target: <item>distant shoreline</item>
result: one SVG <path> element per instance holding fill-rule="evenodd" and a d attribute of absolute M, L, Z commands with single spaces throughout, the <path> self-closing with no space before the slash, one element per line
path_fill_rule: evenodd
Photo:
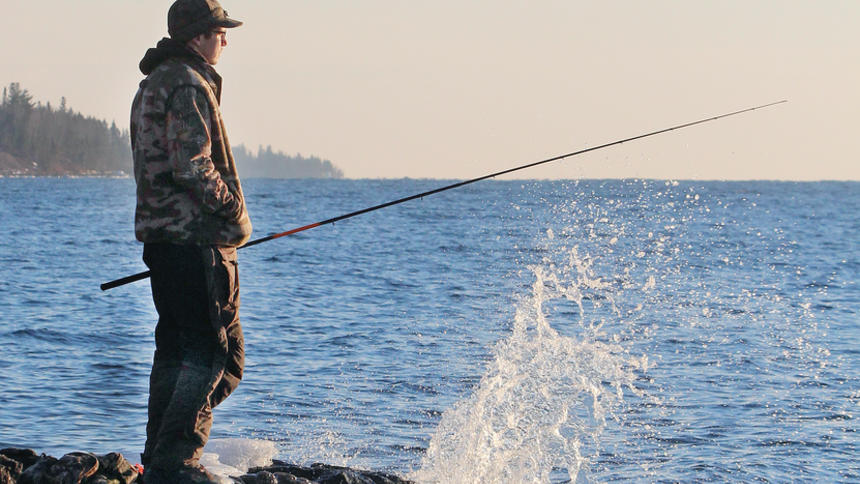
<path fill-rule="evenodd" d="M 594 182 L 640 182 L 663 183 L 669 182 L 686 183 L 724 183 L 731 184 L 754 183 L 775 183 L 798 184 L 829 183 L 860 183 L 860 180 L 842 179 L 798 180 L 756 179 L 721 180 L 717 179 L 669 179 L 647 178 L 581 178 L 559 179 L 524 178 L 515 178 L 513 179 L 495 179 L 481 180 L 485 182 L 581 182 L 585 183 Z M 74 179 L 133 179 L 133 175 L 128 173 L 95 173 L 61 174 L 19 173 L 0 173 L 0 179 L 33 179 L 37 178 Z M 299 177 L 256 176 L 242 176 L 242 181 L 253 180 L 321 180 L 356 181 L 435 181 L 439 182 L 465 180 L 457 178 L 422 178 L 400 177 L 378 178 L 361 178 Z"/>
<path fill-rule="evenodd" d="M 128 129 L 121 129 L 115 124 L 78 113 L 68 108 L 64 97 L 57 109 L 49 103 L 34 102 L 31 94 L 18 83 L 14 82 L 2 90 L 0 101 L 0 177 L 11 176 L 128 177 L 133 163 L 132 158 L 131 137 Z M 231 148 L 237 165 L 244 167 L 243 177 L 290 178 L 343 178 L 343 171 L 330 161 L 314 155 L 304 156 L 299 153 L 290 155 L 267 146 L 252 150 L 239 143 Z"/>

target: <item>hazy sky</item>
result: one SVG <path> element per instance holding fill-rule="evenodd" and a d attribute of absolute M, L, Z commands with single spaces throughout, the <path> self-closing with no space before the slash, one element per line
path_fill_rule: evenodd
<path fill-rule="evenodd" d="M 231 142 L 332 159 L 350 177 L 410 177 L 467 178 L 669 126 L 783 99 L 789 103 L 616 147 L 518 173 L 518 178 L 642 177 L 680 179 L 860 179 L 860 0 L 637 0 L 615 1 L 543 0 L 521 1 L 497 0 L 223 0 L 223 6 L 246 25 L 228 32 L 228 45 L 217 68 L 224 78 L 223 109 Z M 73 109 L 126 126 L 130 103 L 141 76 L 136 66 L 145 51 L 166 34 L 166 13 L 172 0 L 5 0 L 0 18 L 0 85 L 18 81 L 38 100 L 56 105 L 64 95 Z"/>

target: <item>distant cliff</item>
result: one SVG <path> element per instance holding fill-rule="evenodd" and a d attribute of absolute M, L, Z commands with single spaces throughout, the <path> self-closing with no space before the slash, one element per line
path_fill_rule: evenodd
<path fill-rule="evenodd" d="M 17 83 L 12 83 L 4 89 L 0 103 L 0 176 L 130 176 L 132 166 L 129 131 L 125 129 L 121 130 L 115 124 L 77 113 L 67 107 L 65 98 L 61 99 L 59 108 L 50 104 L 34 103 L 31 94 Z M 329 161 L 315 157 L 291 156 L 262 147 L 254 155 L 241 144 L 233 148 L 241 177 L 296 178 L 343 178 L 343 172 Z"/>

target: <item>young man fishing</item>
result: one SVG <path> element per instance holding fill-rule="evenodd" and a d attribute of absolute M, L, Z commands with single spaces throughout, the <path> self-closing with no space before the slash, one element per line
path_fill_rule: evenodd
<path fill-rule="evenodd" d="M 152 295 L 159 317 L 155 331 L 156 349 L 151 373 L 146 445 L 142 456 L 145 483 L 217 482 L 217 478 L 198 464 L 212 425 L 212 409 L 233 392 L 242 377 L 244 361 L 243 336 L 238 316 L 239 294 L 236 248 L 247 241 L 252 229 L 220 110 L 221 78 L 214 69 L 226 44 L 227 30 L 243 23 L 230 18 L 216 0 L 175 0 L 168 12 L 169 37 L 164 39 L 147 51 L 139 66 L 145 76 L 134 99 L 131 116 L 131 136 L 137 192 L 135 231 L 137 239 L 144 243 L 143 258 L 151 273 Z"/>

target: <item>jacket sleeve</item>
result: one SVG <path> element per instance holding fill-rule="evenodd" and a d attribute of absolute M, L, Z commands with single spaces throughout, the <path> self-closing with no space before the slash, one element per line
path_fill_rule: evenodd
<path fill-rule="evenodd" d="M 228 219 L 238 219 L 242 209 L 240 200 L 234 196 L 229 187 L 222 179 L 212 162 L 211 117 L 206 95 L 193 86 L 182 86 L 174 92 L 167 110 L 166 123 L 168 157 L 175 183 L 186 188 L 204 212 L 218 215 Z"/>

